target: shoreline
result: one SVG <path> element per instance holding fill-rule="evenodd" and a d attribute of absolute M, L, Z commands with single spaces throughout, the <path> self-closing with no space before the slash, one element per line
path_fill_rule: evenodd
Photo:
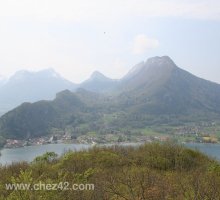
<path fill-rule="evenodd" d="M 71 145 L 89 145 L 93 146 L 108 145 L 124 145 L 135 144 L 139 144 L 150 143 L 154 141 L 149 142 L 149 141 L 138 142 L 134 141 L 126 141 L 124 142 L 115 142 L 97 143 L 89 143 L 71 142 L 55 142 L 51 143 L 35 144 L 19 146 L 9 147 L 1 147 L 0 150 L 0 157 L 1 155 L 1 150 L 8 149 L 15 149 L 29 147 L 43 146 L 50 145 L 62 144 Z M 220 143 L 204 142 L 176 142 L 179 144 L 184 144 L 182 145 L 189 144 L 200 144 L 204 145 L 205 144 L 220 145 Z"/>

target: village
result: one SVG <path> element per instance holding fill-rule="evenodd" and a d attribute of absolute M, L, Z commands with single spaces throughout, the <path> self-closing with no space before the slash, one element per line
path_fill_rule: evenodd
<path fill-rule="evenodd" d="M 111 133 L 107 134 L 103 134 L 101 135 L 94 132 L 88 133 L 84 135 L 75 136 L 70 133 L 58 134 L 53 134 L 49 136 L 44 136 L 36 138 L 32 138 L 25 140 L 7 139 L 4 148 L 15 148 L 27 146 L 31 146 L 40 145 L 61 143 L 76 144 L 89 144 L 93 145 L 100 144 L 109 144 L 132 143 L 141 143 L 158 142 L 162 142 L 166 141 L 171 140 L 181 143 L 220 143 L 220 138 L 213 131 L 209 131 L 205 132 L 202 126 L 181 126 L 183 127 L 178 127 L 174 129 L 172 133 L 168 134 L 128 134 L 117 131 L 117 132 L 112 131 Z M 211 125 L 208 127 L 212 127 L 215 125 Z M 218 131 L 218 128 L 213 130 Z"/>
<path fill-rule="evenodd" d="M 100 144 L 110 144 L 131 143 L 144 143 L 156 141 L 165 141 L 169 139 L 170 138 L 166 136 L 160 137 L 162 136 L 127 136 L 123 134 L 117 134 L 119 135 L 111 134 L 107 134 L 105 135 L 100 136 L 94 135 L 96 136 L 88 135 L 84 135 L 76 137 L 69 135 L 64 135 L 60 136 L 60 135 L 45 136 L 36 138 L 32 138 L 27 140 L 7 139 L 4 148 L 17 148 L 27 146 L 45 145 L 48 144 L 64 143 L 71 144 L 89 144 L 93 145 Z"/>

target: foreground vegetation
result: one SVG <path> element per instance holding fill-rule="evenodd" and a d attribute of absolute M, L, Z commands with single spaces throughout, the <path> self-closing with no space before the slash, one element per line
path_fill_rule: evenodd
<path fill-rule="evenodd" d="M 40 199 L 47 200 L 53 199 L 56 200 L 79 200 L 109 200 L 141 200 L 148 199 L 157 200 L 170 199 L 180 200 L 184 199 L 191 200 L 197 199 L 210 200 L 220 199 L 220 166 L 218 162 L 209 158 L 201 153 L 173 143 L 153 143 L 135 147 L 124 147 L 120 146 L 104 147 L 95 147 L 89 150 L 77 152 L 67 152 L 58 159 L 56 153 L 50 152 L 38 157 L 31 163 L 22 162 L 0 167 L 0 173 L 1 177 L 0 184 L 0 199 L 5 200 L 36 200 Z M 39 182 L 46 183 L 53 183 L 68 182 L 71 184 L 75 183 L 94 184 L 95 190 L 73 191 L 60 189 L 51 191 L 42 190 L 38 191 L 22 190 L 6 190 L 5 183 L 29 183 L 34 184 Z"/>

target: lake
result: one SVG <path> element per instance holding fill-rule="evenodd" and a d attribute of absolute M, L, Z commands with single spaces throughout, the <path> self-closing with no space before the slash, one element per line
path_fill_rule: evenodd
<path fill-rule="evenodd" d="M 186 146 L 200 151 L 220 161 L 220 144 L 203 143 L 188 143 L 190 144 L 186 144 Z"/>
<path fill-rule="evenodd" d="M 91 145 L 81 144 L 46 144 L 48 145 L 29 146 L 18 148 L 7 149 L 7 148 L 1 150 L 0 163 L 3 164 L 9 164 L 13 162 L 24 161 L 28 161 L 28 162 L 32 161 L 35 157 L 43 154 L 47 152 L 51 152 L 52 151 L 60 155 L 64 153 L 69 150 L 79 151 L 80 150 L 87 149 L 92 146 Z"/>
<path fill-rule="evenodd" d="M 23 161 L 22 160 L 30 162 L 31 161 L 37 156 L 44 154 L 44 153 L 52 151 L 60 155 L 64 153 L 69 150 L 79 151 L 80 150 L 87 149 L 91 147 L 91 145 L 85 144 L 46 144 L 48 145 L 30 146 L 20 148 L 8 149 L 3 149 L 1 150 L 0 163 L 4 165 L 5 164 L 9 164 L 13 162 Z M 220 144 L 209 144 L 193 143 L 191 144 L 187 144 L 185 145 L 191 148 L 196 149 L 197 149 L 212 157 L 217 159 L 220 160 Z M 130 144 L 122 144 L 125 145 L 138 145 L 133 143 L 132 143 Z"/>

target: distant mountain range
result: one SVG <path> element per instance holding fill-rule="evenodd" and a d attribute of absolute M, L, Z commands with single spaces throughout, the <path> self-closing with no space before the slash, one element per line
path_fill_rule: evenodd
<path fill-rule="evenodd" d="M 77 85 L 63 78 L 57 73 L 52 69 L 48 69 L 37 72 L 31 72 L 23 70 L 17 72 L 7 81 L 3 80 L 2 85 L 0 80 L 0 113 L 5 112 L 19 105 L 24 102 L 33 102 L 41 100 L 52 100 L 57 92 L 67 89 L 71 90 L 75 89 Z M 4 85 L 3 82 L 4 81 Z"/>
<path fill-rule="evenodd" d="M 41 101 L 34 103 L 25 103 L 7 113 L 0 118 L 0 134 L 6 138 L 29 138 L 56 132 L 56 131 L 67 132 L 77 135 L 84 134 L 89 131 L 97 131 L 101 133 L 112 130 L 119 130 L 123 128 L 142 128 L 150 125 L 173 124 L 183 124 L 189 122 L 210 121 L 219 119 L 220 115 L 220 85 L 197 77 L 177 67 L 175 63 L 167 56 L 150 58 L 145 62 L 141 62 L 132 69 L 121 80 L 113 80 L 106 77 L 98 72 L 93 73 L 90 79 L 77 86 L 63 79 L 57 75 L 51 76 L 51 72 L 48 73 L 49 78 L 45 77 L 45 83 L 55 85 L 50 82 L 56 80 L 63 81 L 63 87 L 69 87 L 73 91 L 65 90 L 57 94 L 55 99 L 51 101 Z M 22 72 L 21 75 L 18 74 L 11 80 L 20 82 L 24 76 Z M 44 90 L 45 97 L 48 91 Z M 39 90 L 36 94 L 40 94 Z M 48 97 L 52 97 L 52 93 Z"/>
<path fill-rule="evenodd" d="M 0 115 L 18 106 L 24 102 L 35 102 L 41 100 L 50 100 L 54 99 L 57 93 L 63 90 L 67 90 L 74 91 L 78 88 L 83 88 L 89 91 L 105 93 L 105 92 L 109 91 L 117 85 L 118 81 L 108 78 L 99 72 L 94 72 L 89 79 L 79 84 L 72 83 L 72 82 L 65 79 L 52 69 L 47 69 L 40 71 L 36 72 L 32 72 L 24 70 L 16 72 L 12 77 L 8 80 L 0 76 Z"/>

